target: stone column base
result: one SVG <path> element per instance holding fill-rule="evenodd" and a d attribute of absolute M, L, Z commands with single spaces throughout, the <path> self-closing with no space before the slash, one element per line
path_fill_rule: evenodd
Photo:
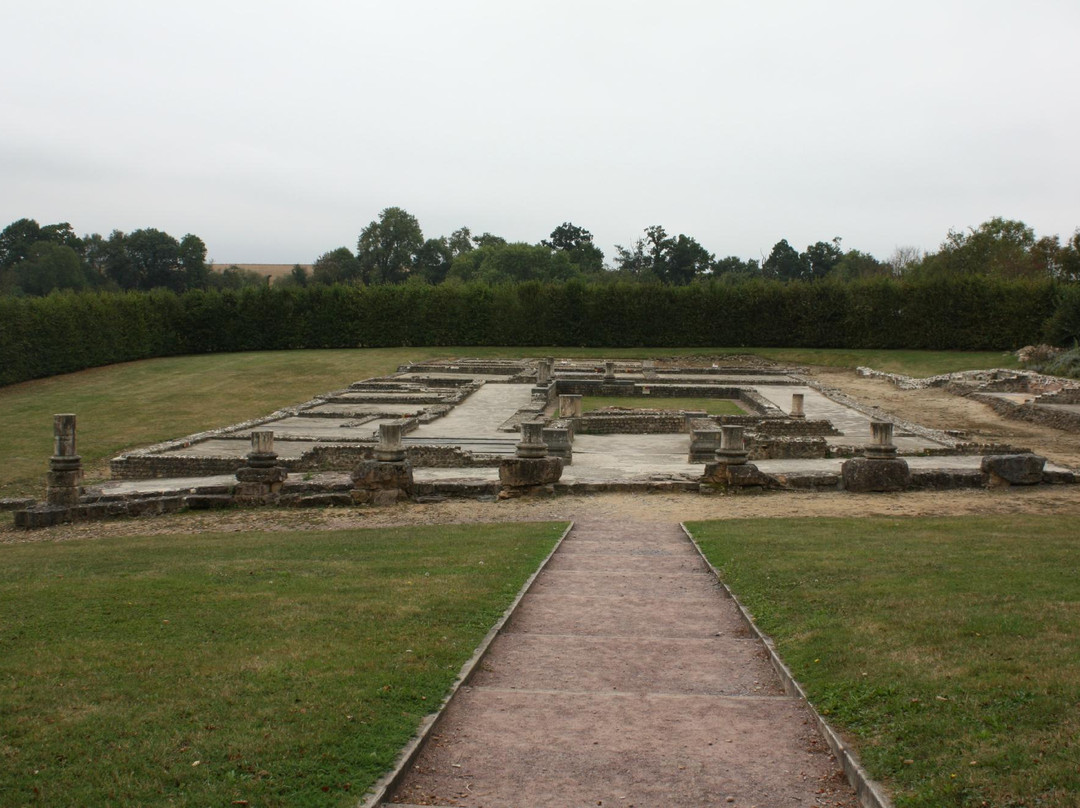
<path fill-rule="evenodd" d="M 552 456 L 536 458 L 525 458 L 519 457 L 505 458 L 500 461 L 499 476 L 502 487 L 499 495 L 502 499 L 529 494 L 543 494 L 554 493 L 553 485 L 560 479 L 563 468 L 562 458 Z"/>
<path fill-rule="evenodd" d="M 237 502 L 243 504 L 271 504 L 276 502 L 288 473 L 284 466 L 256 467 L 249 466 L 238 469 L 235 475 L 238 481 L 233 491 L 233 495 Z"/>
<path fill-rule="evenodd" d="M 413 496 L 414 484 L 411 461 L 385 462 L 372 460 L 360 462 L 352 473 L 353 489 L 351 493 L 352 501 L 357 504 L 370 505 L 389 505 L 409 499 Z"/>
<path fill-rule="evenodd" d="M 1035 454 L 1014 454 L 1010 455 L 993 455 L 983 457 L 980 466 L 982 472 L 987 478 L 987 486 L 992 487 L 1000 487 L 1014 485 L 1034 485 L 1042 482 L 1046 458 Z"/>
<path fill-rule="evenodd" d="M 906 490 L 911 485 L 911 475 L 906 459 L 875 459 L 863 457 L 857 457 L 843 462 L 841 471 L 843 489 L 856 493 L 871 492 L 894 492 Z"/>
<path fill-rule="evenodd" d="M 749 492 L 778 489 L 783 488 L 782 484 L 774 477 L 759 470 L 755 465 L 750 463 L 734 464 L 722 462 L 714 462 L 706 464 L 704 474 L 700 480 L 702 492 L 722 491 Z"/>

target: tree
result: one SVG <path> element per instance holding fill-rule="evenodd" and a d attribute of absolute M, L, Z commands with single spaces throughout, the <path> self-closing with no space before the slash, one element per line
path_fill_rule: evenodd
<path fill-rule="evenodd" d="M 581 273 L 594 274 L 602 272 L 604 256 L 602 251 L 596 247 L 593 241 L 593 235 L 588 231 L 569 222 L 565 222 L 553 230 L 548 239 L 541 242 L 541 244 L 557 251 L 565 253 L 572 263 L 576 265 Z"/>
<path fill-rule="evenodd" d="M 505 238 L 492 234 L 488 231 L 479 236 L 473 237 L 473 241 L 477 248 L 488 246 L 504 246 L 508 244 Z"/>
<path fill-rule="evenodd" d="M 187 233 L 179 242 L 178 256 L 179 268 L 183 278 L 183 289 L 207 288 L 210 270 L 206 260 L 207 247 L 200 237 Z"/>
<path fill-rule="evenodd" d="M 446 241 L 451 251 L 452 257 L 456 257 L 463 253 L 468 252 L 476 247 L 469 228 L 464 226 L 452 232 Z"/>
<path fill-rule="evenodd" d="M 752 259 L 744 261 L 736 256 L 728 256 L 721 259 L 714 260 L 711 269 L 713 275 L 727 279 L 738 280 L 745 278 L 759 277 L 762 273 L 758 261 Z"/>
<path fill-rule="evenodd" d="M 905 274 L 922 263 L 926 255 L 920 248 L 909 245 L 896 247 L 886 263 L 891 269 L 893 275 L 899 277 Z"/>
<path fill-rule="evenodd" d="M 34 220 L 23 218 L 12 223 L 0 231 L 0 269 L 8 268 L 30 257 L 31 247 L 40 241 L 70 248 L 80 257 L 82 252 L 82 240 L 78 237 L 69 223 L 65 222 L 41 226 Z"/>
<path fill-rule="evenodd" d="M 805 269 L 802 257 L 785 239 L 781 239 L 774 246 L 762 265 L 763 275 L 768 278 L 788 281 L 802 277 Z"/>
<path fill-rule="evenodd" d="M 11 223 L 0 232 L 0 269 L 9 268 L 29 257 L 30 248 L 34 243 L 42 241 L 41 228 L 35 220 L 24 218 Z"/>
<path fill-rule="evenodd" d="M 320 284 L 352 283 L 361 281 L 362 271 L 358 260 L 348 248 L 344 246 L 323 254 L 316 259 L 312 268 L 312 282 Z"/>
<path fill-rule="evenodd" d="M 800 260 L 803 266 L 803 280 L 817 280 L 826 277 L 843 258 L 843 252 L 840 247 L 841 237 L 834 237 L 831 242 L 820 241 L 808 246 L 800 256 Z"/>
<path fill-rule="evenodd" d="M 401 208 L 389 207 L 382 211 L 378 220 L 371 222 L 361 233 L 358 241 L 357 255 L 362 277 L 366 283 L 400 283 L 406 280 L 415 268 L 417 254 L 425 242 L 417 219 Z"/>
<path fill-rule="evenodd" d="M 985 275 L 1008 278 L 1045 276 L 1047 270 L 1045 257 L 1033 252 L 1036 242 L 1033 230 L 1021 221 L 995 217 L 974 228 L 963 231 L 950 230 L 938 253 L 924 260 L 919 274 L 934 275 Z"/>
<path fill-rule="evenodd" d="M 892 275 L 892 269 L 888 264 L 880 262 L 872 255 L 856 250 L 849 250 L 836 264 L 829 273 L 830 278 L 847 281 L 873 277 L 886 277 Z"/>
<path fill-rule="evenodd" d="M 54 243 L 50 241 L 38 241 L 31 245 L 27 253 L 27 257 L 9 268 L 6 273 L 11 277 L 5 285 L 9 284 L 26 294 L 42 296 L 56 289 L 84 289 L 89 285 L 80 256 L 71 247 Z"/>
<path fill-rule="evenodd" d="M 167 233 L 153 228 L 144 228 L 132 232 L 124 238 L 124 248 L 133 268 L 136 281 L 135 289 L 167 288 L 177 292 L 185 291 L 186 277 L 180 263 L 180 243 Z"/>
<path fill-rule="evenodd" d="M 415 276 L 427 283 L 437 285 L 445 280 L 455 256 L 446 237 L 427 239 L 417 252 L 415 258 Z"/>
<path fill-rule="evenodd" d="M 693 238 L 680 234 L 668 244 L 663 259 L 661 279 L 676 285 L 685 285 L 710 272 L 715 257 Z"/>
<path fill-rule="evenodd" d="M 289 276 L 294 284 L 299 287 L 307 287 L 309 282 L 309 276 L 307 271 L 301 264 L 294 264 L 290 272 Z"/>
<path fill-rule="evenodd" d="M 619 270 L 639 279 L 653 278 L 675 285 L 684 285 L 711 270 L 714 256 L 691 237 L 681 234 L 676 237 L 670 237 L 662 226 L 655 225 L 645 228 L 645 238 L 637 240 L 630 250 L 616 244 L 616 265 Z"/>

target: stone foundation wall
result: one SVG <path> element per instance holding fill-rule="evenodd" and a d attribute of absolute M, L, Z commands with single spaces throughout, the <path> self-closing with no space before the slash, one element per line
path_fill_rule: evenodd
<path fill-rule="evenodd" d="M 685 433 L 685 417 L 680 413 L 666 413 L 644 414 L 628 412 L 624 414 L 591 414 L 574 419 L 574 434 L 660 434 Z"/>
<path fill-rule="evenodd" d="M 240 468 L 246 465 L 246 460 L 240 457 L 232 458 L 221 458 L 194 456 L 164 455 L 126 455 L 110 460 L 110 477 L 115 480 L 132 480 L 180 477 L 194 477 L 233 474 Z"/>
<path fill-rule="evenodd" d="M 1044 394 L 1039 397 L 1037 403 L 1056 404 L 1066 404 L 1075 405 L 1080 404 L 1080 388 L 1064 388 L 1055 392 Z"/>
<path fill-rule="evenodd" d="M 823 437 L 790 437 L 768 436 L 757 434 L 753 434 L 748 437 L 748 444 L 750 448 L 750 460 L 795 459 L 815 459 L 828 457 L 829 447 Z"/>
<path fill-rule="evenodd" d="M 129 480 L 208 476 L 232 474 L 247 464 L 243 457 L 229 458 L 174 455 L 132 454 L 113 459 L 110 463 L 110 477 L 115 480 Z M 317 446 L 296 459 L 278 459 L 280 464 L 293 473 L 332 470 L 349 470 L 359 463 L 373 458 L 373 444 L 334 445 L 328 444 Z M 406 455 L 415 468 L 498 467 L 500 456 L 491 454 L 475 454 L 455 446 L 424 446 L 406 446 Z"/>
<path fill-rule="evenodd" d="M 1037 424 L 1075 433 L 1080 431 L 1080 414 L 1055 409 L 1043 408 L 1032 405 L 1021 405 L 998 397 L 973 393 L 969 397 L 986 404 L 1003 417 Z"/>
<path fill-rule="evenodd" d="M 842 434 L 827 420 L 781 419 L 760 419 L 757 423 L 756 430 L 759 434 L 781 436 L 814 436 L 837 435 Z"/>

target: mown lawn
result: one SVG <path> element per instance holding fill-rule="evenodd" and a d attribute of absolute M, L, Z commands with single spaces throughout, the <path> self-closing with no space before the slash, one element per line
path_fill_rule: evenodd
<path fill-rule="evenodd" d="M 459 669 L 566 527 L 559 523 L 534 523 L 292 533 L 227 533 L 0 545 L 0 803 L 7 805 L 222 805 L 301 806 L 352 805 L 391 764 L 424 715 L 436 709 Z"/>
<path fill-rule="evenodd" d="M 52 414 L 71 411 L 78 415 L 79 447 L 89 479 L 107 477 L 106 461 L 119 452 L 254 418 L 371 376 L 393 372 L 400 364 L 437 357 L 467 356 L 512 358 L 551 355 L 570 358 L 699 357 L 755 353 L 779 362 L 841 366 L 869 365 L 878 368 L 921 375 L 964 369 L 1016 365 L 1009 354 L 945 352 L 803 350 L 734 348 L 656 349 L 486 348 L 468 347 L 289 351 L 204 355 L 157 359 L 104 367 L 0 388 L 0 496 L 42 495 L 48 458 L 52 450 Z"/>
<path fill-rule="evenodd" d="M 695 523 L 688 525 L 708 557 L 767 632 L 817 708 L 854 743 L 871 776 L 886 783 L 898 806 L 1043 806 L 1059 808 L 1080 805 L 1080 534 L 1072 517 L 1006 517 L 956 518 L 749 520 Z"/>

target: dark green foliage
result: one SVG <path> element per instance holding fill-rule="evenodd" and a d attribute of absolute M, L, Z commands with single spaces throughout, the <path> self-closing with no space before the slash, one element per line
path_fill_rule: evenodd
<path fill-rule="evenodd" d="M 967 276 L 919 281 L 872 278 L 850 282 L 750 280 L 738 283 L 705 280 L 684 286 L 619 281 L 608 283 L 525 281 L 512 285 L 453 281 L 434 286 L 417 282 L 369 286 L 323 285 L 194 290 L 181 295 L 163 290 L 123 293 L 55 293 L 43 298 L 0 297 L 0 385 L 124 361 L 177 354 L 311 348 L 430 346 L 753 347 L 958 350 L 1008 350 L 1039 341 L 1043 334 L 1061 345 L 1080 337 L 1080 287 L 1049 282 Z"/>

